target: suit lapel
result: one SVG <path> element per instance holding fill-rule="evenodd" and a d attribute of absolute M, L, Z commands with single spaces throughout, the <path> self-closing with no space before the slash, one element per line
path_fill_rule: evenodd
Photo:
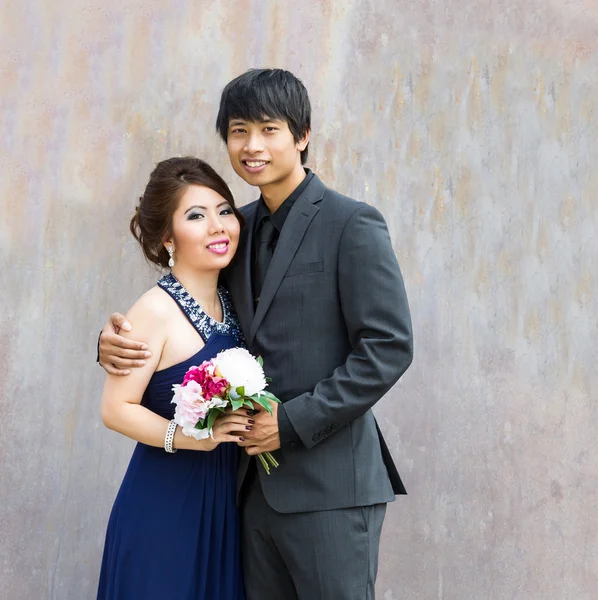
<path fill-rule="evenodd" d="M 250 208 L 242 211 L 245 218 L 245 224 L 240 234 L 238 247 L 235 257 L 228 270 L 227 277 L 228 285 L 239 320 L 244 337 L 248 341 L 251 325 L 254 318 L 254 304 L 252 294 L 251 259 L 252 253 L 252 243 L 257 207 L 257 201 Z"/>
<path fill-rule="evenodd" d="M 250 329 L 250 333 L 247 341 L 250 348 L 258 328 L 266 314 L 290 264 L 297 251 L 314 216 L 320 209 L 314 204 L 321 199 L 326 188 L 317 177 L 314 177 L 303 193 L 297 200 L 287 217 L 266 275 L 260 299 Z"/>

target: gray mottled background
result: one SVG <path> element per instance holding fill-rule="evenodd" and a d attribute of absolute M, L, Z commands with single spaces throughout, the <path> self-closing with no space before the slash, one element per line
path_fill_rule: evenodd
<path fill-rule="evenodd" d="M 288 67 L 305 81 L 315 107 L 310 165 L 331 187 L 379 207 L 387 218 L 406 281 L 413 314 L 417 354 L 412 368 L 376 409 L 411 494 L 390 506 L 382 546 L 377 596 L 384 600 L 584 600 L 598 597 L 598 468 L 594 430 L 597 424 L 598 206 L 597 114 L 598 5 L 591 0 L 361 0 L 105 2 L 2 2 L 0 25 L 0 245 L 0 457 L 0 598 L 86 600 L 94 599 L 106 521 L 133 444 L 102 427 L 98 414 L 103 372 L 94 364 L 96 334 L 111 311 L 124 311 L 158 276 L 143 263 L 126 226 L 154 162 L 172 155 L 191 153 L 205 158 L 226 176 L 241 204 L 256 195 L 235 177 L 213 129 L 219 93 L 228 80 L 252 66 Z"/>

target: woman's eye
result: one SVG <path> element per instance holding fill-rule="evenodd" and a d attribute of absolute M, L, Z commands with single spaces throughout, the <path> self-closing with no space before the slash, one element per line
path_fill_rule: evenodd
<path fill-rule="evenodd" d="M 203 217 L 203 215 L 196 213 L 195 214 L 191 214 L 188 218 L 188 220 L 196 220 Z"/>
<path fill-rule="evenodd" d="M 225 208 L 227 209 L 223 209 L 220 214 L 223 215 L 228 215 L 233 214 L 233 212 L 232 208 Z"/>

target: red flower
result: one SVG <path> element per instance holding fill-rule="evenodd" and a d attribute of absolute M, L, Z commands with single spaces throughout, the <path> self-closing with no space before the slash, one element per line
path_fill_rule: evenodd
<path fill-rule="evenodd" d="M 186 386 L 189 381 L 195 381 L 201 386 L 204 399 L 208 401 L 215 396 L 222 398 L 226 395 L 229 385 L 227 380 L 214 374 L 215 366 L 212 361 L 205 361 L 198 367 L 191 367 L 185 375 L 182 386 Z"/>

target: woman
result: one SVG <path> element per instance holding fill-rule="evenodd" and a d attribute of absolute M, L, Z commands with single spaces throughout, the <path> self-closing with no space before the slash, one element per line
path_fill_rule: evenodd
<path fill-rule="evenodd" d="M 187 369 L 212 358 L 220 351 L 243 344 L 239 328 L 227 291 L 217 285 L 220 270 L 228 265 L 236 250 L 242 220 L 227 184 L 203 161 L 190 157 L 165 160 L 155 167 L 130 227 L 149 261 L 172 270 L 134 304 L 128 316 L 135 324 L 135 337 L 145 342 L 151 355 L 145 366 L 124 377 L 107 374 L 102 401 L 102 420 L 107 427 L 138 441 L 109 519 L 98 592 L 98 600 L 200 600 L 244 600 L 235 496 L 238 443 L 253 422 L 246 411 L 225 414 L 215 423 L 212 439 L 198 441 L 182 434 L 173 422 L 172 385 L 181 383 Z"/>

